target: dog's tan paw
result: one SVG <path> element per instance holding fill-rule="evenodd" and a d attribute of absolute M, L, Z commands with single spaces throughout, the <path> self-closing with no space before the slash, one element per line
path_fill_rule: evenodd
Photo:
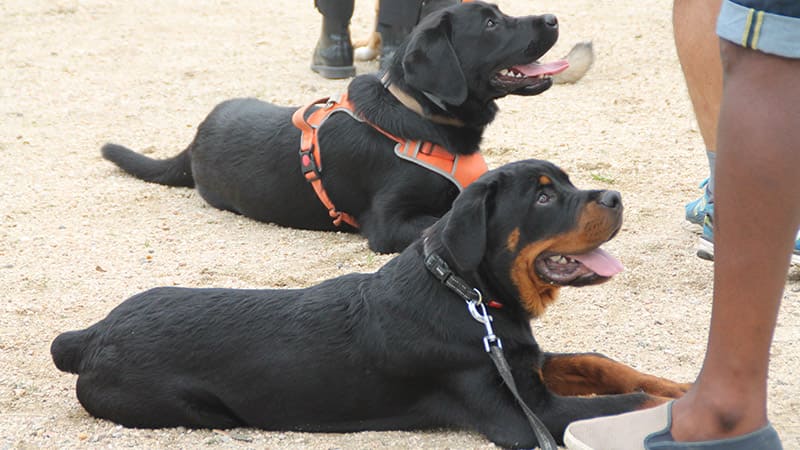
<path fill-rule="evenodd" d="M 376 49 L 368 47 L 356 47 L 353 55 L 355 60 L 360 61 L 369 61 L 373 60 L 377 57 L 379 53 Z"/>
<path fill-rule="evenodd" d="M 676 399 L 682 397 L 691 387 L 693 383 L 679 383 L 664 379 L 656 379 L 645 384 L 642 388 L 643 391 L 651 395 L 665 398 Z"/>

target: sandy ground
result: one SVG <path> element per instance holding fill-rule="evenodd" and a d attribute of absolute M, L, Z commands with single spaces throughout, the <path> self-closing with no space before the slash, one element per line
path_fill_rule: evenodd
<path fill-rule="evenodd" d="M 110 139 L 162 158 L 178 152 L 190 141 L 197 125 L 216 103 L 231 97 L 252 96 L 290 106 L 342 90 L 347 82 L 324 80 L 307 69 L 321 19 L 307 0 L 230 1 L 3 0 L 0 9 L 0 368 L 0 448 L 142 447 L 375 448 L 492 448 L 480 435 L 454 431 L 329 434 L 271 433 L 256 431 L 129 430 L 88 416 L 74 397 L 75 376 L 58 372 L 51 362 L 48 345 L 59 332 L 89 326 L 130 295 L 157 285 L 236 287 L 301 287 L 351 271 L 373 271 L 392 256 L 372 254 L 361 237 L 336 233 L 305 232 L 259 223 L 208 207 L 193 190 L 146 184 L 123 174 L 99 156 L 99 147 Z M 672 44 L 669 0 L 582 0 L 540 1 L 499 0 L 502 9 L 513 15 L 546 12 L 558 14 L 563 35 L 553 55 L 561 55 L 577 40 L 594 39 L 599 61 L 580 84 L 557 87 L 536 98 L 503 98 L 498 120 L 488 128 L 483 147 L 490 166 L 530 157 L 548 159 L 565 168 L 579 187 L 613 188 L 623 193 L 627 221 L 619 237 L 608 246 L 628 268 L 608 285 L 563 291 L 561 298 L 534 327 L 541 346 L 553 351 L 600 351 L 645 371 L 685 381 L 693 380 L 703 356 L 710 307 L 712 266 L 694 256 L 696 234 L 683 224 L 683 204 L 698 195 L 697 183 L 707 175 L 705 159 Z M 800 336 L 800 270 L 790 271 L 773 350 L 770 385 L 770 416 L 787 449 L 800 448 L 800 398 L 796 376 L 800 353 L 793 345 Z M 372 25 L 372 1 L 360 1 L 352 25 L 354 36 L 363 36 Z M 377 62 L 358 64 L 360 74 L 376 70 Z"/>

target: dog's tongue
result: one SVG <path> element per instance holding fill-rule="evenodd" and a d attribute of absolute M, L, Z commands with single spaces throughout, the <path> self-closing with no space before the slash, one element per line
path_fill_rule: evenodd
<path fill-rule="evenodd" d="M 598 275 L 605 277 L 610 277 L 622 271 L 624 267 L 621 262 L 605 251 L 599 248 L 588 253 L 577 255 L 568 255 L 569 257 L 579 261 L 585 266 Z"/>
<path fill-rule="evenodd" d="M 567 60 L 559 60 L 554 62 L 544 63 L 533 62 L 529 64 L 514 66 L 511 68 L 529 77 L 535 77 L 545 75 L 554 75 L 564 71 L 570 66 Z"/>

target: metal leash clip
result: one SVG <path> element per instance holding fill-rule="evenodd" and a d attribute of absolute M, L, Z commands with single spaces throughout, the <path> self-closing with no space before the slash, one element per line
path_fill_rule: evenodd
<path fill-rule="evenodd" d="M 495 335 L 491 323 L 493 319 L 488 313 L 486 307 L 482 301 L 482 293 L 477 289 L 473 289 L 478 296 L 478 300 L 468 300 L 466 301 L 468 309 L 473 318 L 485 326 L 487 334 L 483 339 L 484 347 L 487 353 L 491 352 L 491 347 L 495 345 L 502 350 L 502 341 Z"/>

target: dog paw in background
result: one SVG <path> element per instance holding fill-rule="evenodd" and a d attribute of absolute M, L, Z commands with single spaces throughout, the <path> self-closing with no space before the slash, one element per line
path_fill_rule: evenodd
<path fill-rule="evenodd" d="M 592 41 L 584 41 L 575 44 L 568 54 L 564 57 L 569 63 L 569 67 L 562 72 L 553 76 L 554 83 L 559 84 L 572 84 L 582 79 L 594 63 L 595 57 Z"/>

